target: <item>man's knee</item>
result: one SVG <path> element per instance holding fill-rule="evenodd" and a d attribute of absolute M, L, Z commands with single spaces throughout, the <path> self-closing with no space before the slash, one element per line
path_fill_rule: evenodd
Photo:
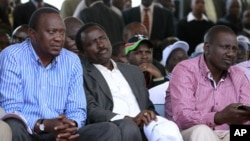
<path fill-rule="evenodd" d="M 12 131 L 13 136 L 15 136 L 19 134 L 22 134 L 27 131 L 26 130 L 24 123 L 23 124 L 20 120 L 13 118 L 8 118 L 10 119 L 6 119 L 5 121 L 9 126 L 11 129 L 11 133 Z"/>
<path fill-rule="evenodd" d="M 119 127 L 121 134 L 122 138 L 126 140 L 135 140 L 140 141 L 142 136 L 140 129 L 134 121 L 126 119 L 122 119 L 124 120 L 120 120 L 117 122 L 113 122 Z"/>
<path fill-rule="evenodd" d="M 11 141 L 12 139 L 12 134 L 11 129 L 8 124 L 3 121 L 0 120 L 0 128 L 1 126 L 0 131 L 0 140 L 3 141 Z"/>
<path fill-rule="evenodd" d="M 124 133 L 125 132 L 132 133 L 136 133 L 136 132 L 140 133 L 140 130 L 136 123 L 131 120 L 123 120 L 120 124 L 119 126 L 121 127 L 120 130 L 122 129 Z"/>
<path fill-rule="evenodd" d="M 218 138 L 214 133 L 212 129 L 206 125 L 202 125 L 203 124 L 199 125 L 196 125 L 187 129 L 183 130 L 182 133 L 182 134 L 184 141 L 188 140 L 189 141 L 197 141 L 201 139 L 203 139 L 205 141 L 205 139 L 209 141 L 210 140 L 212 140 L 217 141 L 218 139 Z"/>
<path fill-rule="evenodd" d="M 192 127 L 194 127 L 193 130 L 194 133 L 203 134 L 207 134 L 209 131 L 209 133 L 213 133 L 213 130 L 209 127 L 206 125 L 200 124 L 202 125 L 196 125 Z"/>
<path fill-rule="evenodd" d="M 9 118 L 5 120 L 4 120 L 11 128 L 14 127 L 19 127 L 17 128 L 24 126 L 24 125 L 19 119 L 13 118 Z"/>
<path fill-rule="evenodd" d="M 120 134 L 120 129 L 114 124 L 110 122 L 106 122 L 102 123 L 99 123 L 104 125 L 102 125 L 104 128 L 105 134 L 108 135 L 113 136 L 115 134 Z"/>

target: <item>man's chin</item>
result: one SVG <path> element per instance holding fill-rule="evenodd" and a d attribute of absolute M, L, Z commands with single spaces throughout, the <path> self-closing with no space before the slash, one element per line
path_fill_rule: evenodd
<path fill-rule="evenodd" d="M 50 53 L 52 54 L 51 55 L 55 57 L 60 55 L 60 52 L 62 51 L 54 51 Z"/>

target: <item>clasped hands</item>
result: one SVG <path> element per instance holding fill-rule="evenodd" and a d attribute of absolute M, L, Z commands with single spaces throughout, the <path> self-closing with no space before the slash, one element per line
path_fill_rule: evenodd
<path fill-rule="evenodd" d="M 80 136 L 77 133 L 77 127 L 76 123 L 72 120 L 66 118 L 65 115 L 61 115 L 56 118 L 52 119 L 44 119 L 45 130 L 46 132 L 54 134 L 56 138 L 56 141 L 73 141 Z"/>

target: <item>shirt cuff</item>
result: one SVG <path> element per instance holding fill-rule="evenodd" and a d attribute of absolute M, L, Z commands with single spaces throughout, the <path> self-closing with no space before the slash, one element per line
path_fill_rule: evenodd
<path fill-rule="evenodd" d="M 119 119 L 124 119 L 125 115 L 117 115 L 113 117 L 113 119 L 112 117 L 110 121 L 121 120 Z"/>
<path fill-rule="evenodd" d="M 160 81 L 164 80 L 164 77 L 159 77 L 161 78 L 154 78 L 153 81 Z"/>
<path fill-rule="evenodd" d="M 213 112 L 205 114 L 203 120 L 204 118 L 204 123 L 207 123 L 205 124 L 212 128 L 216 126 L 215 121 L 214 123 L 214 119 L 216 112 Z"/>

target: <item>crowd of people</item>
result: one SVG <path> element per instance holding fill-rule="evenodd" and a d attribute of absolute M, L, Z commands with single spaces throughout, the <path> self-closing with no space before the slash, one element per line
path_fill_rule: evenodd
<path fill-rule="evenodd" d="M 81 141 L 85 140 L 116 141 L 229 141 L 230 135 L 229 129 L 231 124 L 249 124 L 250 118 L 250 112 L 237 108 L 243 105 L 250 105 L 250 2 L 239 0 L 184 0 L 183 7 L 176 6 L 176 0 L 141 0 L 141 4 L 136 7 L 131 7 L 131 0 L 64 0 L 61 10 L 40 0 L 31 0 L 25 3 L 12 0 L 2 0 L 0 4 L 0 9 L 3 13 L 0 18 L 0 141 Z M 164 113 L 156 109 L 152 95 L 164 101 Z M 181 7 L 184 18 L 179 18 L 176 13 Z M 153 88 L 158 88 L 161 94 L 148 92 Z"/>

